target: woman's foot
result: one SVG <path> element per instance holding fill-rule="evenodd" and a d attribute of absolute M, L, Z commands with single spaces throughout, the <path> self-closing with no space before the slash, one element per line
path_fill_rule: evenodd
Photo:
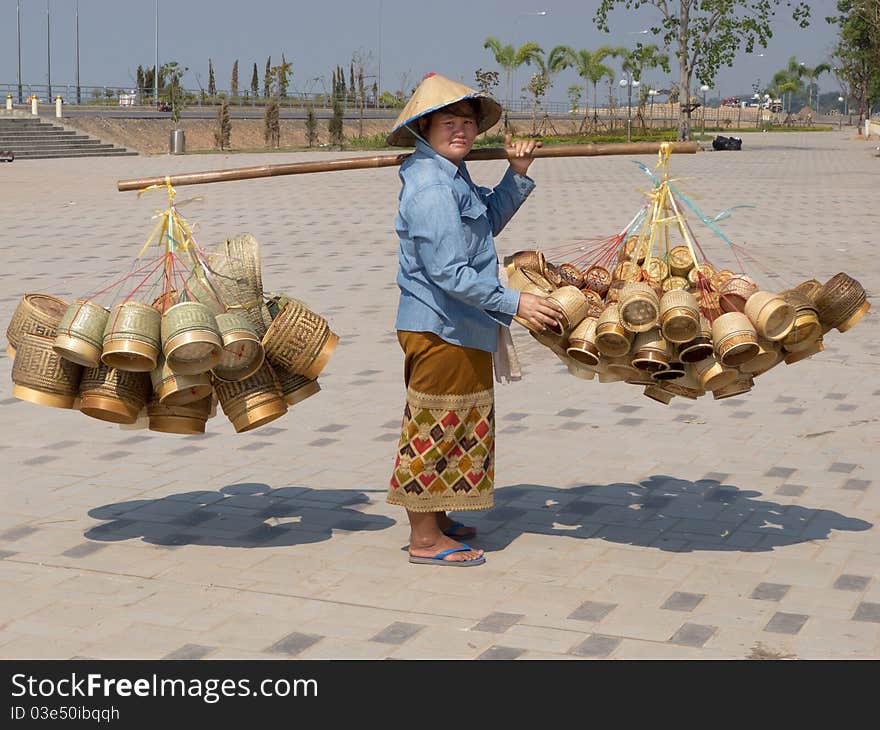
<path fill-rule="evenodd" d="M 483 556 L 484 551 L 480 549 L 460 549 L 465 546 L 456 540 L 441 534 L 436 540 L 418 540 L 414 537 L 410 539 L 409 556 L 420 558 L 434 558 L 445 551 L 456 550 L 441 558 L 442 561 L 456 562 L 477 560 Z"/>
<path fill-rule="evenodd" d="M 476 528 L 462 524 L 452 520 L 444 511 L 436 513 L 438 527 L 443 534 L 454 539 L 466 539 L 473 538 L 477 533 Z"/>

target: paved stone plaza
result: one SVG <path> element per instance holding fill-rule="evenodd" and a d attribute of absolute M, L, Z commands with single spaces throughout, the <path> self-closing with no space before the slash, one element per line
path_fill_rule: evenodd
<path fill-rule="evenodd" d="M 121 429 L 70 411 L 42 408 L 11 397 L 10 359 L 0 358 L 0 417 L 3 509 L 0 515 L 0 658 L 245 658 L 880 658 L 880 410 L 877 235 L 880 162 L 872 147 L 844 132 L 746 135 L 743 150 L 673 157 L 673 173 L 707 214 L 749 203 L 721 225 L 759 262 L 748 270 L 774 289 L 846 270 L 865 284 L 875 308 L 852 332 L 827 334 L 824 354 L 765 374 L 746 398 L 655 403 L 634 386 L 577 380 L 517 325 L 514 333 L 525 368 L 522 382 L 497 387 L 498 430 L 496 508 L 463 516 L 477 524 L 488 564 L 466 571 L 407 563 L 405 514 L 383 502 L 403 407 L 402 358 L 393 328 L 396 304 L 396 239 L 393 229 L 399 183 L 395 169 L 331 173 L 181 188 L 178 197 L 204 196 L 184 209 L 204 247 L 246 230 L 262 243 L 264 286 L 299 297 L 328 318 L 342 341 L 323 375 L 322 392 L 256 432 L 236 435 L 221 411 L 201 437 L 184 437 Z M 151 230 L 164 196 L 115 192 L 118 178 L 316 158 L 326 154 L 281 156 L 202 156 L 17 162 L 0 167 L 0 321 L 5 325 L 24 292 L 45 292 L 72 300 L 128 266 Z M 538 160 L 531 169 L 539 187 L 498 241 L 500 254 L 613 233 L 631 219 L 650 181 L 627 157 Z M 700 227 L 696 233 L 714 261 L 735 266 L 724 243 Z M 501 177 L 503 162 L 471 163 L 475 180 L 492 185 Z"/>

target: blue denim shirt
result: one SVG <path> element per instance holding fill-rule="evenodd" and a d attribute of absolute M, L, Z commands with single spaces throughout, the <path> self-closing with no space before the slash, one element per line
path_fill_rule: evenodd
<path fill-rule="evenodd" d="M 400 330 L 434 333 L 450 343 L 492 352 L 497 349 L 497 324 L 508 326 L 519 305 L 519 291 L 501 286 L 498 276 L 498 260 L 492 236 L 499 233 L 535 187 L 531 178 L 516 174 L 510 167 L 494 190 L 476 186 L 471 179 L 464 163 L 456 165 L 437 153 L 424 141 L 417 140 L 416 151 L 400 167 L 402 184 L 395 226 L 400 239 L 398 285 L 401 291 L 396 326 Z"/>

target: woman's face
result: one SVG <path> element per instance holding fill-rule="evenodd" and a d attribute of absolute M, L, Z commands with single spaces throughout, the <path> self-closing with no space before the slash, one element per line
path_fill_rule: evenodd
<path fill-rule="evenodd" d="M 426 140 L 437 153 L 454 163 L 459 164 L 471 150 L 477 135 L 477 119 L 470 105 L 465 102 L 460 102 L 451 106 L 433 113 L 430 118 L 429 124 L 424 133 Z"/>

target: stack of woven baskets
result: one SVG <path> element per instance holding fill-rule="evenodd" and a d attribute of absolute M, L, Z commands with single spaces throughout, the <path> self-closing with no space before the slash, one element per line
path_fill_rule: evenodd
<path fill-rule="evenodd" d="M 181 434 L 202 434 L 218 400 L 237 433 L 252 430 L 284 415 L 289 407 L 320 391 L 317 379 L 339 342 L 326 320 L 295 299 L 263 292 L 258 244 L 250 234 L 228 239 L 217 252 L 208 256 L 203 267 L 194 269 L 181 292 L 170 291 L 148 304 L 127 299 L 109 310 L 85 298 L 69 303 L 44 294 L 25 294 L 16 309 L 7 330 L 8 353 L 13 359 L 13 395 L 28 402 L 80 411 L 98 419 L 127 426 L 141 423 L 153 431 Z"/>
<path fill-rule="evenodd" d="M 843 272 L 823 284 L 813 278 L 781 293 L 762 291 L 750 277 L 727 270 L 716 271 L 709 263 L 696 264 L 687 246 L 673 247 L 666 256 L 646 259 L 648 253 L 634 250 L 635 238 L 619 249 L 617 264 L 612 269 L 595 265 L 584 269 L 569 263 L 553 266 L 540 251 L 521 251 L 504 259 L 511 287 L 555 300 L 566 314 L 556 332 L 536 332 L 527 321 L 514 318 L 529 329 L 534 338 L 554 352 L 575 376 L 605 383 L 622 381 L 644 387 L 644 395 L 667 405 L 674 396 L 695 399 L 710 392 L 716 400 L 750 392 L 757 377 L 781 363 L 791 365 L 823 351 L 823 336 L 833 328 L 843 332 L 854 326 L 871 308 L 861 284 Z"/>

